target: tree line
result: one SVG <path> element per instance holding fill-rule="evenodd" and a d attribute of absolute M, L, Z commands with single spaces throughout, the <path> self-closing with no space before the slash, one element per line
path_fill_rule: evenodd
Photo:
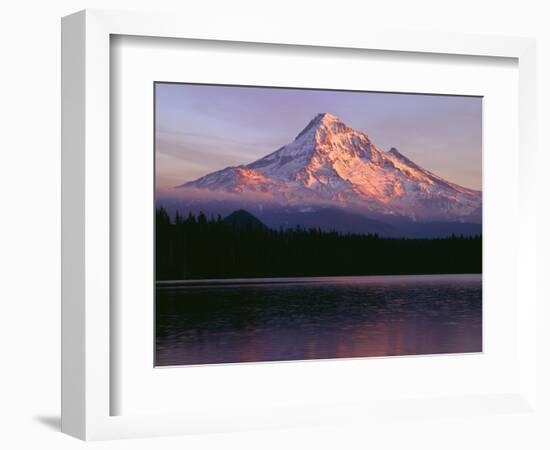
<path fill-rule="evenodd" d="M 482 236 L 470 237 L 456 236 L 428 239 L 387 238 L 372 234 L 348 234 L 300 228 L 273 230 L 253 222 L 237 223 L 224 220 L 220 216 L 207 218 L 205 214 L 182 216 L 177 212 L 174 221 L 163 207 L 156 209 L 156 280 L 169 280 L 232 278 L 331 276 L 421 274 L 482 273 Z"/>

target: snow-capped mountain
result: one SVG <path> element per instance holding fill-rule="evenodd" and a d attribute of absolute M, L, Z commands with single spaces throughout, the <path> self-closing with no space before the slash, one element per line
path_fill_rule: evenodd
<path fill-rule="evenodd" d="M 228 167 L 184 184 L 178 187 L 211 192 L 236 194 L 245 198 L 255 196 L 277 204 L 302 207 L 333 206 L 379 216 L 398 216 L 420 221 L 444 220 L 449 221 L 480 221 L 471 218 L 480 217 L 481 205 L 481 192 L 466 188 L 447 181 L 414 163 L 394 148 L 386 152 L 374 145 L 366 134 L 349 127 L 337 117 L 329 113 L 317 114 L 293 141 L 270 154 L 247 165 Z"/>

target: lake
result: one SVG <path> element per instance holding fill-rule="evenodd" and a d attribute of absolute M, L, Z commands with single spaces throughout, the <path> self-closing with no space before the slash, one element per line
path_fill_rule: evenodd
<path fill-rule="evenodd" d="M 372 276 L 313 278 L 224 280 L 208 280 L 156 283 L 156 366 L 294 360 L 476 352 L 482 352 L 482 277 L 475 275 Z"/>

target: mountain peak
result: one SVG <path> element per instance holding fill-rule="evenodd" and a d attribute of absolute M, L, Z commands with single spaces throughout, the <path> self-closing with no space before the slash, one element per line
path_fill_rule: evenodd
<path fill-rule="evenodd" d="M 329 130 L 333 132 L 341 132 L 346 131 L 351 129 L 345 124 L 335 115 L 328 112 L 324 112 L 316 115 L 300 133 L 296 136 L 296 140 L 297 139 L 305 135 L 312 130 L 318 130 L 323 128 Z"/>
<path fill-rule="evenodd" d="M 316 115 L 311 122 L 316 125 L 316 128 L 322 128 L 322 127 L 330 129 L 333 131 L 346 131 L 350 129 L 340 118 L 333 114 L 328 112 L 324 112 Z"/>
<path fill-rule="evenodd" d="M 421 169 L 420 167 L 400 152 L 397 148 L 393 147 L 387 152 L 387 154 L 416 169 Z"/>
<path fill-rule="evenodd" d="M 328 112 L 324 112 L 316 115 L 314 119 L 320 123 L 327 124 L 335 122 L 341 122 L 341 120 L 335 115 Z"/>
<path fill-rule="evenodd" d="M 395 147 L 391 147 L 389 151 L 387 151 L 387 155 L 391 156 L 402 161 L 407 162 L 412 162 L 396 148 Z"/>

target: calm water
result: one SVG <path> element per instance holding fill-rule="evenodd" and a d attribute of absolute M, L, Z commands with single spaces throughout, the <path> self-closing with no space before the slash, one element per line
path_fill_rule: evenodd
<path fill-rule="evenodd" d="M 481 275 L 439 275 L 435 276 L 399 276 L 248 280 L 191 283 L 176 287 L 162 286 L 156 288 L 156 365 L 175 365 L 379 356 L 474 352 L 482 352 L 482 290 Z"/>

